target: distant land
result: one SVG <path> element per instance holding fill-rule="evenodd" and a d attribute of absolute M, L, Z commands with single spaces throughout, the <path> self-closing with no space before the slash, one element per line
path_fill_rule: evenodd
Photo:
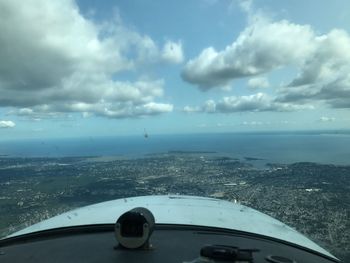
<path fill-rule="evenodd" d="M 265 160 L 265 159 L 253 157 L 245 157 L 243 158 L 247 161 L 254 161 Z"/>

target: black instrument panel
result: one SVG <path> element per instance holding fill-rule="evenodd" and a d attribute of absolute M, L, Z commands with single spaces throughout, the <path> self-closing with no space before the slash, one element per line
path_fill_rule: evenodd
<path fill-rule="evenodd" d="M 268 262 L 288 262 L 303 263 L 307 262 L 314 263 L 321 263 L 340 262 L 336 260 L 297 246 L 262 236 L 242 232 L 212 228 L 175 225 L 157 225 L 150 240 L 151 248 L 134 250 L 130 250 L 119 247 L 114 235 L 113 225 L 95 225 L 51 230 L 35 233 L 0 241 L 0 262 L 4 263 L 27 262 L 88 262 L 131 262 L 160 262 L 199 262 L 200 252 L 203 247 L 211 245 L 233 246 L 242 249 L 253 250 L 253 263 Z"/>

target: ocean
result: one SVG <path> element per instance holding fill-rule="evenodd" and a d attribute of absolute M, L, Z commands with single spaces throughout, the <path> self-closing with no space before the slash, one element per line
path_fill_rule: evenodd
<path fill-rule="evenodd" d="M 350 165 L 350 133 L 304 132 L 281 132 L 277 133 L 232 133 L 212 134 L 150 135 L 148 139 L 141 136 L 97 137 L 91 137 L 66 139 L 24 140 L 0 142 L 0 155 L 11 157 L 64 157 L 87 156 L 110 156 L 141 157 L 151 154 L 166 153 L 170 151 L 186 151 L 225 156 L 242 159 L 247 158 L 263 159 L 263 163 L 280 163 L 311 162 L 342 165 Z"/>

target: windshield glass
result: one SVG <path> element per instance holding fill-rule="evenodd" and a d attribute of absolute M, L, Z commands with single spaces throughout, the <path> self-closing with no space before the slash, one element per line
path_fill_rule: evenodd
<path fill-rule="evenodd" d="M 136 196 L 177 194 L 211 197 L 245 205 L 271 216 L 294 228 L 344 261 L 350 261 L 350 68 L 349 1 L 289 1 L 211 0 L 177 1 L 11 0 L 0 0 L 0 237 L 4 237 L 28 226 L 75 208 L 114 199 Z"/>

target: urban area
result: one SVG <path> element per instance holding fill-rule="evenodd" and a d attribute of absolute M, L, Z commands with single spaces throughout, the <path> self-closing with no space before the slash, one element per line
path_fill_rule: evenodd
<path fill-rule="evenodd" d="M 264 161 L 258 158 L 248 157 L 237 159 L 209 152 L 189 152 L 176 151 L 134 158 L 120 157 L 78 157 L 56 158 L 22 158 L 0 157 L 0 237 L 63 212 L 86 205 L 109 200 L 134 196 L 174 194 L 205 196 L 241 203 L 267 214 L 293 227 L 346 262 L 350 262 L 350 166 L 343 166 L 328 164 L 306 163 L 283 164 L 267 163 L 262 166 L 254 164 Z"/>

